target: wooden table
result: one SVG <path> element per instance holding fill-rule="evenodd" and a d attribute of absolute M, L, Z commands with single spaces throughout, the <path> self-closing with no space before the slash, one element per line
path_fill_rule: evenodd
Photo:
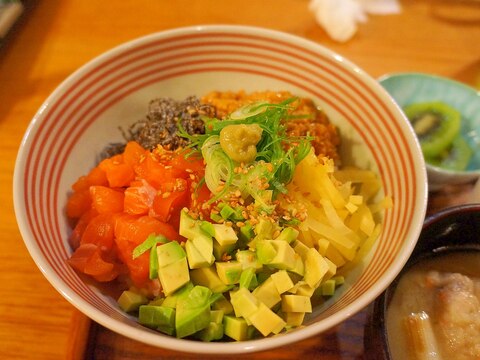
<path fill-rule="evenodd" d="M 242 24 L 268 27 L 305 37 L 328 47 L 354 62 L 375 77 L 394 71 L 415 71 L 435 73 L 457 79 L 480 87 L 480 8 L 476 5 L 459 4 L 460 10 L 439 0 L 401 0 L 403 11 L 400 15 L 370 16 L 368 22 L 361 24 L 354 38 L 343 44 L 332 41 L 309 13 L 307 0 L 253 0 L 231 1 L 197 0 L 149 0 L 95 1 L 51 0 L 38 1 L 6 45 L 0 49 L 0 305 L 0 359 L 45 359 L 76 358 L 147 359 L 171 357 L 192 359 L 198 356 L 152 348 L 122 337 L 94 324 L 80 314 L 48 283 L 29 256 L 17 227 L 13 208 L 12 181 L 16 154 L 29 121 L 45 99 L 63 79 L 87 61 L 118 44 L 149 33 L 181 26 L 204 24 Z M 367 315 L 364 311 L 322 335 L 278 350 L 248 355 L 244 359 L 285 359 L 290 358 L 363 359 L 363 331 Z M 429 211 L 469 200 L 469 186 L 431 196 Z"/>

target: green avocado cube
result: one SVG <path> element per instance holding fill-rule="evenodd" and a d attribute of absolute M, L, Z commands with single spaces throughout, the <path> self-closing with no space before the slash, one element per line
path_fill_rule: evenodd
<path fill-rule="evenodd" d="M 200 224 L 188 214 L 188 209 L 182 209 L 181 214 L 180 212 L 179 233 L 180 235 L 188 239 L 189 239 L 193 238 L 196 234 L 200 232 Z"/>
<path fill-rule="evenodd" d="M 230 302 L 230 301 L 225 298 L 226 297 L 222 295 L 222 297 L 215 302 L 213 303 L 211 307 L 212 311 L 219 310 L 217 311 L 222 311 L 225 316 L 234 312 L 233 307 Z"/>
<path fill-rule="evenodd" d="M 195 269 L 190 271 L 190 277 L 193 284 L 198 285 L 204 286 L 210 289 L 215 293 L 222 293 L 226 291 L 230 290 L 231 286 L 226 284 L 222 281 L 218 275 L 214 265 L 208 267 Z"/>
<path fill-rule="evenodd" d="M 145 326 L 152 328 L 164 327 L 173 329 L 175 326 L 175 309 L 169 307 L 148 305 L 142 305 L 139 309 L 139 315 L 138 319 L 139 323 Z"/>
<path fill-rule="evenodd" d="M 278 226 L 269 220 L 265 218 L 260 218 L 257 224 L 255 225 L 254 230 L 255 235 L 260 239 L 272 239 L 274 234 L 277 229 L 278 231 Z"/>
<path fill-rule="evenodd" d="M 333 296 L 335 292 L 335 281 L 331 279 L 322 283 L 320 287 L 321 287 L 321 294 L 324 296 Z"/>
<path fill-rule="evenodd" d="M 269 278 L 260 285 L 252 292 L 258 300 L 265 304 L 267 307 L 272 308 L 281 301 L 281 297 L 273 280 L 270 276 Z"/>
<path fill-rule="evenodd" d="M 260 270 L 261 270 L 263 266 L 257 258 L 257 255 L 255 251 L 250 250 L 246 249 L 248 250 L 239 250 L 235 253 L 235 257 L 237 261 L 241 263 L 244 270 L 248 268 L 254 268 L 255 271 Z"/>
<path fill-rule="evenodd" d="M 271 241 L 267 240 L 257 240 L 255 243 L 256 253 L 258 261 L 262 264 L 270 264 L 277 254 L 277 252 Z"/>
<path fill-rule="evenodd" d="M 158 272 L 158 276 L 164 293 L 167 297 L 169 295 L 190 281 L 189 270 L 186 256 L 179 259 L 174 262 L 167 265 L 159 268 Z"/>
<path fill-rule="evenodd" d="M 250 267 L 242 271 L 240 278 L 239 285 L 240 288 L 245 288 L 249 290 L 251 290 L 255 289 L 258 285 L 258 283 L 254 268 Z"/>
<path fill-rule="evenodd" d="M 233 228 L 224 224 L 213 224 L 215 234 L 214 236 L 218 243 L 223 246 L 224 245 L 229 245 L 234 244 L 237 242 L 238 238 Z"/>
<path fill-rule="evenodd" d="M 270 240 L 271 243 L 276 250 L 276 254 L 274 258 L 270 261 L 269 265 L 275 268 L 291 270 L 291 269 L 295 268 L 296 262 L 296 254 L 294 250 L 286 241 L 278 240 Z"/>
<path fill-rule="evenodd" d="M 240 240 L 244 242 L 248 242 L 254 235 L 254 233 L 252 225 L 250 223 L 246 223 L 246 224 L 240 227 L 240 231 L 239 236 L 240 234 Z"/>
<path fill-rule="evenodd" d="M 191 290 L 194 286 L 190 280 L 187 284 L 182 287 L 171 294 L 165 297 L 161 305 L 167 307 L 176 308 L 177 300 L 179 297 L 184 296 Z"/>
<path fill-rule="evenodd" d="M 226 315 L 223 320 L 224 330 L 224 334 L 231 338 L 235 340 L 240 341 L 248 340 L 250 332 L 249 327 L 245 319 L 232 316 Z"/>
<path fill-rule="evenodd" d="M 261 332 L 263 336 L 267 336 L 271 333 L 278 334 L 285 327 L 286 323 L 282 318 L 275 313 L 268 307 L 264 304 L 260 303 L 259 307 L 254 313 L 249 316 L 249 319 L 254 327 Z"/>
<path fill-rule="evenodd" d="M 213 237 L 215 233 L 214 229 L 213 224 L 207 221 L 202 221 L 200 224 L 200 228 L 208 235 L 211 237 Z"/>
<path fill-rule="evenodd" d="M 249 320 L 249 316 L 257 310 L 259 305 L 259 302 L 257 298 L 245 288 L 240 288 L 239 290 L 230 292 L 230 299 L 232 305 L 234 309 L 235 315 L 238 317 L 242 317 Z"/>
<path fill-rule="evenodd" d="M 177 338 L 181 338 L 192 335 L 201 330 L 207 328 L 211 321 L 210 304 L 210 298 L 212 294 L 211 290 L 202 286 L 196 286 L 183 296 L 180 296 L 177 301 L 175 320 L 175 329 Z"/>
<path fill-rule="evenodd" d="M 181 259 L 186 257 L 186 253 L 182 247 L 179 243 L 175 241 L 169 242 L 156 247 L 158 263 L 160 268 L 171 264 Z"/>
<path fill-rule="evenodd" d="M 204 342 L 208 342 L 222 339 L 224 335 L 224 330 L 223 323 L 220 323 L 210 322 L 208 326 L 205 328 L 197 332 L 195 335 L 196 338 Z"/>
<path fill-rule="evenodd" d="M 148 299 L 143 295 L 133 291 L 126 290 L 122 292 L 122 293 L 118 299 L 117 302 L 121 309 L 126 312 L 130 312 L 137 311 L 141 305 L 148 303 Z"/>
<path fill-rule="evenodd" d="M 231 285 L 239 283 L 241 274 L 243 270 L 242 264 L 237 261 L 230 261 L 228 262 L 216 262 L 215 264 L 218 276 L 221 280 L 221 281 L 227 285 Z"/>
<path fill-rule="evenodd" d="M 283 229 L 280 234 L 275 240 L 280 240 L 285 241 L 290 244 L 291 243 L 296 240 L 299 234 L 299 231 L 291 227 L 287 227 Z"/>
<path fill-rule="evenodd" d="M 195 246 L 197 250 L 206 261 L 211 265 L 214 261 L 215 260 L 213 254 L 213 239 L 208 235 L 201 233 L 190 239 L 191 243 Z"/>
<path fill-rule="evenodd" d="M 185 247 L 188 263 L 190 269 L 194 269 L 204 267 L 208 267 L 212 264 L 214 259 L 208 259 L 210 260 L 205 259 L 197 248 L 192 241 L 193 240 L 187 240 L 185 243 Z"/>
<path fill-rule="evenodd" d="M 235 250 L 236 246 L 236 244 L 232 244 L 222 245 L 215 240 L 213 240 L 213 253 L 215 260 L 219 261 L 223 261 L 225 257 L 225 255 L 231 255 L 231 253 Z"/>

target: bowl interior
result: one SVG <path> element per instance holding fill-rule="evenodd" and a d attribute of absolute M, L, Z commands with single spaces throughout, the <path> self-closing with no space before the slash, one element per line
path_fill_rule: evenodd
<path fill-rule="evenodd" d="M 431 165 L 427 163 L 428 174 L 431 185 L 431 189 L 438 188 L 440 184 L 449 183 L 464 183 L 476 178 L 480 175 L 480 134 L 478 130 L 480 126 L 480 93 L 468 86 L 452 80 L 438 76 L 419 73 L 399 73 L 387 75 L 379 79 L 380 83 L 393 97 L 402 108 L 410 104 L 422 102 L 439 101 L 446 103 L 459 111 L 462 117 L 461 128 L 461 133 L 466 140 L 473 151 L 473 155 L 468 166 L 465 171 L 453 171 L 447 170 Z"/>
<path fill-rule="evenodd" d="M 148 36 L 120 46 L 95 59 L 71 75 L 46 101 L 34 118 L 24 138 L 15 169 L 14 189 L 16 213 L 21 231 L 31 255 L 47 278 L 71 303 L 100 324 L 129 337 L 153 345 L 184 351 L 230 353 L 262 350 L 299 340 L 327 329 L 362 309 L 386 288 L 400 270 L 415 245 L 426 211 L 426 172 L 420 149 L 410 126 L 394 101 L 378 83 L 350 62 L 318 45 L 297 37 L 265 29 L 233 26 L 208 26 L 173 30 Z M 96 157 L 107 143 L 122 139 L 117 126 L 127 126 L 142 117 L 151 98 L 166 96 L 180 99 L 190 95 L 202 95 L 212 90 L 241 90 L 288 90 L 297 95 L 311 98 L 328 113 L 332 122 L 339 127 L 343 142 L 341 150 L 344 163 L 372 169 L 381 176 L 384 193 L 394 198 L 394 207 L 384 214 L 382 233 L 376 245 L 364 259 L 346 278 L 346 286 L 330 301 L 315 309 L 306 322 L 306 327 L 277 337 L 237 343 L 199 343 L 167 337 L 138 325 L 133 319 L 119 310 L 114 299 L 83 281 L 65 262 L 72 252 L 68 243 L 69 226 L 64 215 L 64 209 L 71 184 L 95 165 Z"/>

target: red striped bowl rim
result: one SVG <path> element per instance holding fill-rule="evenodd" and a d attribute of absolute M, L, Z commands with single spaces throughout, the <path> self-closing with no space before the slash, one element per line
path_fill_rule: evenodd
<path fill-rule="evenodd" d="M 139 341 L 176 350 L 204 353 L 233 353 L 263 350 L 299 340 L 330 328 L 362 309 L 377 297 L 396 276 L 408 258 L 418 237 L 425 214 L 427 193 L 425 165 L 414 133 L 398 107 L 382 87 L 362 70 L 341 56 L 305 39 L 271 30 L 241 26 L 204 26 L 172 30 L 147 36 L 120 46 L 91 61 L 66 79 L 44 103 L 30 124 L 20 147 L 14 174 L 14 191 L 15 209 L 20 229 L 26 245 L 37 265 L 54 287 L 71 303 L 100 324 Z M 383 231 L 367 262 L 353 272 L 342 292 L 332 301 L 314 312 L 307 322 L 309 326 L 278 337 L 235 343 L 201 343 L 171 338 L 137 325 L 133 319 L 119 310 L 115 301 L 81 280 L 65 261 L 71 253 L 68 243 L 68 228 L 63 209 L 71 180 L 87 172 L 89 163 L 93 165 L 95 154 L 91 133 L 105 134 L 104 145 L 111 140 L 112 119 L 108 119 L 108 112 L 132 101 L 135 96 L 151 89 L 170 89 L 173 83 L 181 84 L 185 95 L 203 95 L 205 90 L 240 89 L 232 80 L 238 80 L 256 90 L 287 89 L 310 97 L 333 113 L 332 121 L 339 120 L 351 128 L 365 146 L 365 153 L 381 176 L 384 192 L 394 198 L 394 207 L 385 214 Z M 145 106 L 151 98 L 145 98 Z"/>

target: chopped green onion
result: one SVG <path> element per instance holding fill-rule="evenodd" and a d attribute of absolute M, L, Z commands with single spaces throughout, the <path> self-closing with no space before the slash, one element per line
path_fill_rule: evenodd
<path fill-rule="evenodd" d="M 166 237 L 162 235 L 150 234 L 144 242 L 140 244 L 133 250 L 132 255 L 133 259 L 137 258 L 147 251 L 151 249 L 159 243 L 166 243 L 169 241 Z"/>

